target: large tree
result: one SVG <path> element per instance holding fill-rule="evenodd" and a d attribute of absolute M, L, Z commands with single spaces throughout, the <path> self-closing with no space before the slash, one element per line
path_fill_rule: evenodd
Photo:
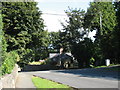
<path fill-rule="evenodd" d="M 70 8 L 64 12 L 67 14 L 69 20 L 66 20 L 66 24 L 62 23 L 63 29 L 64 30 L 61 30 L 60 36 L 62 43 L 66 45 L 70 49 L 72 44 L 77 43 L 79 43 L 82 38 L 83 40 L 83 37 L 85 33 L 84 29 L 83 28 L 84 19 L 85 11 L 80 9 L 76 9 Z"/>
<path fill-rule="evenodd" d="M 120 63 L 120 15 L 119 17 L 120 13 L 120 1 L 115 0 L 117 1 L 115 2 L 114 2 L 116 14 L 117 19 L 117 23 L 114 33 L 113 31 L 114 37 L 113 38 L 114 44 L 114 48 L 116 61 L 118 63 Z"/>
<path fill-rule="evenodd" d="M 95 42 L 97 43 L 94 43 L 99 45 L 97 46 L 101 49 L 98 50 L 101 50 L 104 56 L 104 59 L 109 58 L 109 59 L 113 59 L 114 58 L 113 47 L 113 32 L 115 28 L 116 24 L 116 19 L 114 6 L 113 6 L 112 2 L 97 2 L 97 0 L 94 1 L 96 2 L 91 2 L 90 5 L 90 7 L 89 7 L 85 16 L 85 28 L 87 28 L 92 31 L 92 30 L 96 30 L 97 31 L 96 36 L 96 40 Z"/>
<path fill-rule="evenodd" d="M 61 35 L 60 37 L 63 45 L 64 44 L 67 48 L 68 46 L 70 50 L 75 59 L 78 61 L 79 67 L 79 68 L 88 67 L 90 66 L 90 59 L 92 58 L 93 52 L 94 51 L 92 46 L 93 46 L 92 40 L 88 38 L 87 37 L 89 30 L 84 27 L 85 25 L 84 26 L 84 21 L 85 11 L 80 9 L 68 9 L 70 10 L 66 11 L 67 17 L 68 15 L 69 20 L 66 21 L 67 24 L 65 25 L 66 24 L 62 24 L 64 29 L 62 30 L 60 34 Z"/>
<path fill-rule="evenodd" d="M 18 54 L 17 53 L 12 51 L 8 53 L 9 52 L 5 52 L 7 51 L 7 46 L 6 42 L 5 35 L 2 29 L 3 29 L 3 25 L 2 18 L 1 9 L 0 11 L 0 76 L 6 74 L 7 73 L 11 73 L 11 72 L 13 69 L 15 65 L 15 61 L 16 62 L 18 58 Z"/>
<path fill-rule="evenodd" d="M 17 51 L 20 56 L 22 62 L 25 63 L 29 62 L 29 61 L 37 59 L 36 58 L 36 53 L 39 53 L 35 51 L 45 45 L 42 44 L 44 44 L 42 39 L 45 37 L 43 36 L 44 30 L 44 26 L 43 19 L 41 17 L 41 13 L 38 9 L 37 7 L 37 3 L 35 2 L 4 2 L 2 3 L 3 9 L 2 8 L 3 20 L 4 26 L 3 30 L 5 34 L 5 37 L 7 41 L 8 47 L 7 46 L 8 52 L 12 50 L 17 50 Z"/>
<path fill-rule="evenodd" d="M 82 42 L 76 43 L 72 46 L 72 54 L 75 58 L 76 59 L 77 59 L 79 67 L 79 68 L 90 67 L 90 59 L 92 58 L 94 50 L 93 44 L 92 40 L 88 38 L 84 38 L 84 40 L 80 41 Z"/>

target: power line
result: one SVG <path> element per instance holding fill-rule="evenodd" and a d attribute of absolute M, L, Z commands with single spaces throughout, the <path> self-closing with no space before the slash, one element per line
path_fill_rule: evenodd
<path fill-rule="evenodd" d="M 51 15 L 62 16 L 67 16 L 65 14 L 61 14 L 49 13 L 41 13 L 44 14 Z"/>

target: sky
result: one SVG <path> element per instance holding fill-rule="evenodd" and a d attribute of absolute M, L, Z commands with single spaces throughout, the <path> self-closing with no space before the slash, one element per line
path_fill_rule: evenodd
<path fill-rule="evenodd" d="M 38 6 L 40 11 L 42 11 L 43 15 L 42 13 L 42 18 L 44 19 L 44 23 L 46 26 L 46 28 L 44 28 L 50 32 L 54 31 L 55 32 L 61 30 L 63 28 L 61 24 L 61 22 L 64 23 L 66 22 L 64 21 L 68 19 L 65 13 L 65 10 L 68 10 L 68 6 L 71 8 L 76 9 L 74 8 L 80 9 L 78 8 L 83 9 L 86 11 L 87 11 L 88 6 L 89 8 L 89 3 L 93 0 L 34 0 L 38 2 Z M 92 35 L 95 33 L 90 34 Z"/>

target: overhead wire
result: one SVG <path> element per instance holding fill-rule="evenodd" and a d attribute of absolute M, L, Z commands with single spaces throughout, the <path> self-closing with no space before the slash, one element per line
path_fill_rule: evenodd
<path fill-rule="evenodd" d="M 62 16 L 67 16 L 65 14 L 61 14 L 49 13 L 41 13 L 44 14 L 51 15 Z"/>

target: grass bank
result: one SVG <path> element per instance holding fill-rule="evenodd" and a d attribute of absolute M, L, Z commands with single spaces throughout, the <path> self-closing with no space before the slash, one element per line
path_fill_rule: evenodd
<path fill-rule="evenodd" d="M 115 64 L 117 65 L 111 64 L 108 66 L 98 66 L 93 68 L 103 68 L 107 70 L 120 72 L 119 67 L 120 69 L 120 64 Z"/>
<path fill-rule="evenodd" d="M 37 77 L 32 77 L 32 81 L 36 87 L 37 88 L 47 88 L 45 89 L 50 88 L 55 88 L 59 89 L 64 88 L 66 90 L 71 90 L 73 89 L 69 87 L 69 86 L 57 83 L 46 79 L 44 79 Z"/>

